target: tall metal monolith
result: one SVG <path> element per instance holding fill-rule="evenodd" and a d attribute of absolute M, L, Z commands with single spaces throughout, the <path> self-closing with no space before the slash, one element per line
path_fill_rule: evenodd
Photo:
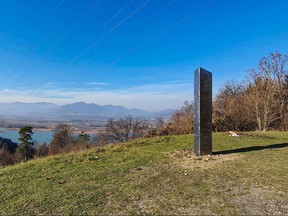
<path fill-rule="evenodd" d="M 197 156 L 212 154 L 212 73 L 204 69 L 200 68 L 194 72 L 194 150 Z"/>

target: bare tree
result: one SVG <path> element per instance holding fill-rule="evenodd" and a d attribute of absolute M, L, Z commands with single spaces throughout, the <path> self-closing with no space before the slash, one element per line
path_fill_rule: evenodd
<path fill-rule="evenodd" d="M 287 102 L 285 97 L 285 93 L 283 86 L 287 73 L 286 66 L 288 59 L 288 55 L 283 55 L 278 52 L 275 53 L 272 53 L 267 57 L 262 58 L 259 63 L 258 68 L 249 70 L 248 82 L 249 86 L 247 90 L 247 98 L 251 105 L 254 111 L 254 116 L 256 119 L 258 125 L 258 129 L 265 132 L 272 123 L 280 119 L 283 125 L 285 113 L 286 113 L 285 106 Z"/>
<path fill-rule="evenodd" d="M 288 131 L 288 73 L 285 77 L 285 78 L 283 86 L 283 102 L 284 100 L 283 109 L 284 114 L 283 121 L 283 129 L 286 131 Z"/>
<path fill-rule="evenodd" d="M 73 142 L 71 126 L 66 124 L 60 124 L 56 126 L 54 130 L 53 138 L 50 145 L 49 146 L 49 153 L 50 155 L 67 152 L 69 151 L 69 144 L 71 144 Z"/>
<path fill-rule="evenodd" d="M 169 134 L 190 134 L 193 132 L 194 122 L 194 107 L 193 102 L 189 103 L 188 101 L 185 101 L 183 106 L 173 114 L 166 128 Z"/>
<path fill-rule="evenodd" d="M 45 143 L 43 143 L 39 145 L 36 152 L 36 157 L 40 157 L 39 158 L 48 156 L 49 152 L 49 148 L 47 144 Z"/>
<path fill-rule="evenodd" d="M 217 99 L 220 100 L 225 100 L 232 97 L 237 97 L 243 95 L 245 90 L 245 86 L 243 84 L 233 80 L 229 80 L 231 81 L 226 81 L 224 85 L 219 89 L 219 93 L 217 95 Z"/>
<path fill-rule="evenodd" d="M 216 96 L 215 100 L 213 104 L 213 129 L 216 131 L 222 131 L 233 130 L 240 131 L 255 130 L 255 124 L 251 116 L 251 111 L 247 107 L 247 103 L 245 95 L 245 91 L 246 89 L 244 84 L 233 81 L 227 81 L 220 89 L 218 94 Z"/>
<path fill-rule="evenodd" d="M 166 136 L 170 134 L 173 134 L 171 126 L 171 122 L 167 120 L 166 120 L 162 117 L 157 117 L 149 126 L 148 137 L 162 136 Z"/>
<path fill-rule="evenodd" d="M 142 137 L 144 137 L 148 129 L 148 124 L 145 120 L 135 119 L 133 117 L 129 116 L 130 117 L 121 118 L 117 120 L 113 119 L 109 119 L 106 124 L 104 133 L 100 134 L 101 138 L 108 142 L 112 143 L 119 142 L 126 142 L 130 140 Z"/>

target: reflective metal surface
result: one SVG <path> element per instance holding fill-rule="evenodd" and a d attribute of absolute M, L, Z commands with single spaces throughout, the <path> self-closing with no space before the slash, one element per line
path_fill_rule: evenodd
<path fill-rule="evenodd" d="M 203 155 L 212 154 L 212 73 L 201 68 L 198 68 L 194 73 L 194 149 L 195 153 L 199 156 Z"/>

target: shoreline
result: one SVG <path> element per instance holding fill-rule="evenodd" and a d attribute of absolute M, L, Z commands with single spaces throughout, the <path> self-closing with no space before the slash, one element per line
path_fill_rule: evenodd
<path fill-rule="evenodd" d="M 99 128 L 100 129 L 96 128 L 94 130 L 93 128 L 85 130 L 84 129 L 76 128 L 71 128 L 72 134 L 81 134 L 83 130 L 85 134 L 96 134 L 98 133 L 103 129 Z M 33 128 L 33 131 L 40 131 L 49 132 L 53 133 L 54 128 Z M 3 129 L 11 131 L 18 131 L 21 129 L 19 128 L 8 128 L 2 127 Z M 0 134 L 2 133 L 6 133 L 5 131 L 1 130 L 0 129 Z"/>

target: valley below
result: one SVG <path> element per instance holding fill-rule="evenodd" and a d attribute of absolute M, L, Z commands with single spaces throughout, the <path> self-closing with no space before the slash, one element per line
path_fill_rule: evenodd
<path fill-rule="evenodd" d="M 18 142 L 18 132 L 20 128 L 26 125 L 33 127 L 34 137 L 33 137 L 38 144 L 43 143 L 50 143 L 55 127 L 60 124 L 66 124 L 70 126 L 73 134 L 77 135 L 83 132 L 92 136 L 94 136 L 104 129 L 107 120 L 112 118 L 117 119 L 129 116 L 140 119 L 144 119 L 150 122 L 151 121 L 158 117 L 165 119 L 169 118 L 175 110 L 164 110 L 157 112 L 149 112 L 139 109 L 129 109 L 122 106 L 88 104 L 83 102 L 79 102 L 60 106 L 55 104 L 42 102 L 40 103 L 0 103 L 0 137 L 10 139 L 14 142 Z"/>

